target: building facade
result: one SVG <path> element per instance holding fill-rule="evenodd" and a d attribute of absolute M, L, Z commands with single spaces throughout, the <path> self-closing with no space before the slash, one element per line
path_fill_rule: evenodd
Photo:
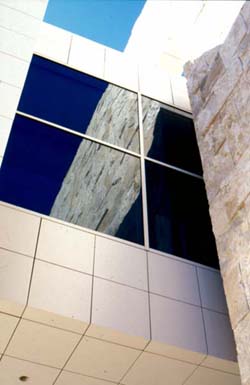
<path fill-rule="evenodd" d="M 199 158 L 191 121 L 190 107 L 183 77 L 170 76 L 166 71 L 138 65 L 131 57 L 41 21 L 47 2 L 38 0 L 33 2 L 2 1 L 1 54 L 3 64 L 1 88 L 4 102 L 1 107 L 2 133 L 9 139 L 1 171 L 1 272 L 1 346 L 0 377 L 7 385 L 24 381 L 36 384 L 108 385 L 165 384 L 239 384 L 240 380 L 232 332 L 213 243 Z"/>

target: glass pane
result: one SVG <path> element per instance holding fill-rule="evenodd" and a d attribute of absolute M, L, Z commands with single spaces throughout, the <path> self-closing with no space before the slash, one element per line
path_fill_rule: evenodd
<path fill-rule="evenodd" d="M 214 238 L 212 231 L 208 209 L 208 205 L 203 181 L 199 179 L 154 163 L 147 160 L 146 165 L 146 175 L 148 207 L 149 227 L 150 247 L 159 250 L 190 260 L 192 260 L 209 266 L 218 267 L 218 261 Z"/>
<path fill-rule="evenodd" d="M 142 97 L 143 115 L 144 138 L 145 144 L 145 153 L 149 157 L 198 174 L 202 175 L 202 167 L 192 119 L 180 115 L 163 108 L 161 103 L 146 97 Z"/>
<path fill-rule="evenodd" d="M 108 142 L 134 151 L 139 151 L 137 98 L 137 94 L 113 85 L 101 80 L 40 57 L 34 56 L 31 63 L 21 98 L 18 108 L 19 110 L 63 126 Z"/>
<path fill-rule="evenodd" d="M 0 174 L 0 199 L 7 202 L 85 227 L 135 242 L 143 244 L 141 189 L 140 162 L 138 158 L 126 154 L 81 138 L 63 131 L 17 115 L 14 122 Z"/>

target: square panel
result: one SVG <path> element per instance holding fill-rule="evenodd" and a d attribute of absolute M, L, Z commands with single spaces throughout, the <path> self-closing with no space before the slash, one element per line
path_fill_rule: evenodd
<path fill-rule="evenodd" d="M 34 51 L 42 55 L 42 56 L 49 57 L 58 61 L 61 62 L 67 63 L 70 47 L 71 38 L 71 34 L 67 31 L 50 24 L 43 22 L 41 24 L 38 38 L 36 40 Z"/>
<path fill-rule="evenodd" d="M 0 247 L 21 253 L 32 257 L 34 256 L 38 233 L 40 223 L 40 219 L 38 216 L 34 216 L 6 206 L 0 204 Z"/>
<path fill-rule="evenodd" d="M 21 383 L 21 381 L 27 381 L 31 385 L 53 385 L 56 378 L 59 373 L 59 370 L 54 368 L 37 364 L 22 360 L 17 359 L 12 357 L 4 356 L 0 363 L 0 383 L 7 385 L 17 385 Z"/>
<path fill-rule="evenodd" d="M 46 0 L 43 0 L 36 3 L 36 4 L 32 2 L 25 2 L 22 0 L 1 0 L 1 4 L 2 3 L 7 6 L 25 13 L 39 19 L 40 18 L 42 19 L 43 16 L 47 5 Z"/>
<path fill-rule="evenodd" d="M 83 322 L 88 323 L 90 319 L 91 289 L 92 289 L 92 277 L 88 275 L 47 263 L 42 261 L 36 260 L 32 280 L 28 306 L 48 311 L 67 317 L 83 321 Z"/>
<path fill-rule="evenodd" d="M 113 328 L 100 326 L 93 323 L 91 323 L 88 328 L 86 332 L 86 336 L 87 336 L 99 339 L 110 342 L 129 347 L 134 348 L 139 350 L 143 350 L 146 346 L 148 343 L 148 339 L 143 338 L 145 337 L 136 336 L 116 330 Z"/>
<path fill-rule="evenodd" d="M 28 63 L 15 57 L 5 54 L 1 52 L 0 55 L 1 67 L 1 79 L 2 81 L 22 88 L 26 77 L 29 65 Z"/>
<path fill-rule="evenodd" d="M 150 297 L 151 321 L 152 335 L 152 340 L 153 340 L 197 352 L 206 354 L 207 352 L 202 315 L 201 310 L 199 307 L 179 302 L 155 295 L 151 294 Z"/>
<path fill-rule="evenodd" d="M 162 343 L 152 339 L 146 348 L 145 351 L 152 353 L 157 354 L 178 360 L 191 363 L 196 365 L 200 365 L 203 362 L 206 355 L 205 353 L 196 352 L 192 350 L 183 348 L 165 343 Z"/>
<path fill-rule="evenodd" d="M 86 322 L 76 319 L 59 315 L 59 314 L 36 308 L 30 307 L 32 306 L 27 306 L 21 318 L 44 324 L 50 326 L 74 332 L 74 333 L 83 334 L 86 330 L 88 328 L 88 324 Z"/>
<path fill-rule="evenodd" d="M 240 375 L 239 365 L 238 362 L 221 359 L 217 357 L 213 356 L 210 355 L 209 357 L 208 355 L 202 363 L 201 366 L 230 373 L 238 375 Z"/>
<path fill-rule="evenodd" d="M 1 295 L 0 304 L 0 309 L 1 311 L 16 315 L 20 315 L 26 303 L 30 281 L 32 266 L 33 262 L 32 258 L 31 258 L 15 253 L 2 249 L 0 249 L 0 291 Z"/>
<path fill-rule="evenodd" d="M 241 385 L 240 377 L 232 374 L 201 367 L 199 367 L 188 380 L 185 384 L 186 385 L 212 385 L 210 384 L 217 385 Z"/>
<path fill-rule="evenodd" d="M 31 58 L 34 44 L 34 39 L 30 37 L 22 35 L 12 31 L 10 31 L 1 27 L 0 28 L 0 51 L 10 55 L 12 55 L 23 60 L 28 62 Z M 1 98 L 1 100 L 5 100 L 3 99 Z"/>
<path fill-rule="evenodd" d="M 148 256 L 149 266 L 149 284 L 150 292 L 179 300 L 193 304 L 200 305 L 199 289 L 195 267 L 189 264 L 155 254 L 149 252 Z"/>
<path fill-rule="evenodd" d="M 203 311 L 204 317 L 206 334 L 207 338 L 208 348 L 208 354 L 214 356 L 231 361 L 237 361 L 236 355 L 236 351 L 233 333 L 230 322 L 229 317 L 226 315 L 208 310 L 204 309 Z"/>
<path fill-rule="evenodd" d="M 21 34 L 35 38 L 39 27 L 40 25 L 40 20 L 37 20 L 37 19 L 17 10 L 16 10 L 11 7 L 7 7 L 3 5 L 0 4 L 0 25 L 7 29 L 7 30 L 11 30 Z"/>
<path fill-rule="evenodd" d="M 3 353 L 12 335 L 19 320 L 19 318 L 11 316 L 6 314 L 0 313 L 0 353 Z"/>
<path fill-rule="evenodd" d="M 68 64 L 79 70 L 98 77 L 103 78 L 104 72 L 105 45 L 104 46 L 93 41 L 77 35 L 73 35 L 72 38 L 71 47 L 69 55 Z"/>
<path fill-rule="evenodd" d="M 94 235 L 88 233 L 68 226 L 51 221 L 46 220 L 42 220 L 41 231 L 40 229 L 39 239 L 36 257 L 42 260 L 54 263 L 59 265 L 91 274 L 93 273 L 94 242 Z"/>
<path fill-rule="evenodd" d="M 0 155 L 4 155 L 5 150 L 9 136 L 11 128 L 13 122 L 12 120 L 8 118 L 0 117 Z M 1 61 L 1 57 L 0 59 Z"/>
<path fill-rule="evenodd" d="M 18 88 L 9 84 L 1 82 L 0 85 L 0 96 L 1 100 L 0 111 L 0 115 L 1 115 L 12 120 L 16 111 L 18 102 L 21 94 L 21 89 Z"/>
<path fill-rule="evenodd" d="M 78 374 L 69 372 L 63 370 L 58 379 L 56 383 L 56 385 L 70 385 L 68 384 L 77 385 L 111 385 L 115 384 L 113 382 L 111 383 L 106 380 L 102 380 L 93 378 Z"/>
<path fill-rule="evenodd" d="M 154 98 L 170 105 L 173 105 L 173 100 L 171 87 L 169 75 L 167 71 L 157 68 L 146 64 L 148 63 L 143 63 L 143 65 L 140 65 L 139 70 L 140 88 L 140 92 L 144 95 Z"/>
<path fill-rule="evenodd" d="M 138 67 L 136 61 L 133 60 L 133 56 L 126 55 L 126 53 L 122 52 L 106 47 L 105 61 L 105 65 L 104 78 L 112 83 L 114 83 L 129 89 L 136 91 L 138 90 Z"/>
<path fill-rule="evenodd" d="M 144 250 L 118 242 L 98 236 L 96 237 L 95 256 L 95 268 L 94 275 L 110 280 L 125 284 L 139 289 L 148 290 L 147 275 L 147 268 L 146 253 Z"/>
<path fill-rule="evenodd" d="M 219 272 L 213 271 L 203 268 L 197 268 L 201 296 L 202 306 L 209 309 L 225 313 L 229 313 L 228 312 L 225 295 L 223 285 L 221 274 Z"/>
<path fill-rule="evenodd" d="M 65 369 L 78 373 L 103 379 L 118 382 L 137 358 L 141 352 L 137 350 L 91 338 L 87 337 L 84 337 L 67 364 Z"/>
<path fill-rule="evenodd" d="M 6 352 L 7 355 L 45 365 L 51 366 L 57 368 L 62 368 L 66 361 L 78 342 L 81 336 L 73 333 L 25 320 L 22 320 L 19 325 L 10 343 Z"/>
<path fill-rule="evenodd" d="M 122 380 L 122 384 L 127 385 L 150 385 L 154 384 L 161 385 L 166 385 L 168 383 L 172 385 L 182 385 L 185 381 L 188 378 L 195 368 L 195 366 L 184 362 L 182 362 L 153 354 L 144 352 L 139 358 L 134 365 L 126 375 L 124 379 Z"/>
<path fill-rule="evenodd" d="M 214 238 L 208 208 L 208 204 L 203 180 L 152 162 L 146 160 L 146 181 L 148 206 L 149 234 L 150 247 L 171 254 L 190 260 L 218 268 L 218 260 Z"/>
<path fill-rule="evenodd" d="M 115 329 L 115 330 L 123 332 L 133 336 L 140 336 L 146 339 L 150 339 L 149 321 L 148 293 L 118 284 L 113 283 L 99 278 L 94 278 L 93 302 L 92 315 L 92 322 L 98 325 Z"/>

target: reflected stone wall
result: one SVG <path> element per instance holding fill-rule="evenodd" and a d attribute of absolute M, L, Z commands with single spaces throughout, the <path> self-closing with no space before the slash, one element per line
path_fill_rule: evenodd
<path fill-rule="evenodd" d="M 115 235 L 121 223 L 137 198 L 141 188 L 140 159 L 102 145 L 84 139 L 79 147 L 71 166 L 62 183 L 61 188 L 56 198 L 50 214 L 54 217 L 82 226 L 110 234 Z M 86 134 L 130 150 L 139 152 L 138 106 L 136 94 L 113 85 L 109 85 L 100 100 L 98 104 L 88 127 Z M 144 128 L 146 135 L 146 147 L 150 148 L 152 143 L 154 126 L 160 107 L 160 103 L 146 98 L 143 107 L 143 114 Z"/>
<path fill-rule="evenodd" d="M 250 98 L 250 2 L 246 2 L 234 24 L 224 44 L 206 53 L 194 62 L 186 65 L 186 75 L 188 79 L 188 87 L 193 113 L 199 147 L 202 159 L 205 182 L 209 200 L 211 217 L 218 250 L 220 264 L 232 327 L 234 331 L 241 375 L 242 384 L 250 385 L 250 112 L 249 108 Z"/>

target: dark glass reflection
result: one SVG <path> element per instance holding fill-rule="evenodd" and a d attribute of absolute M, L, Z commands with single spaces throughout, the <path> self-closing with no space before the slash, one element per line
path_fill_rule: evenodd
<path fill-rule="evenodd" d="M 202 167 L 192 119 L 182 116 L 163 108 L 161 103 L 151 99 L 144 97 L 142 98 L 143 112 L 143 122 L 145 142 L 145 152 L 147 156 L 172 165 L 185 170 L 202 175 Z"/>
<path fill-rule="evenodd" d="M 122 147 L 130 149 L 134 151 L 139 151 L 138 126 L 137 95 L 134 93 L 113 85 L 101 80 L 40 57 L 34 56 L 31 63 L 21 98 L 18 109 L 26 113 L 63 126 Z"/>
<path fill-rule="evenodd" d="M 208 211 L 208 205 L 203 181 L 199 179 L 154 163 L 147 160 L 146 165 L 147 199 L 148 203 L 149 231 L 150 247 L 156 249 L 190 260 L 218 268 L 218 259 Z"/>
<path fill-rule="evenodd" d="M 140 192 L 141 188 L 140 165 L 139 159 L 124 153 L 79 137 L 41 123 L 17 115 L 14 122 L 0 174 L 0 199 L 4 201 L 88 228 L 112 235 L 116 235 L 127 240 L 143 244 L 142 212 Z"/>

